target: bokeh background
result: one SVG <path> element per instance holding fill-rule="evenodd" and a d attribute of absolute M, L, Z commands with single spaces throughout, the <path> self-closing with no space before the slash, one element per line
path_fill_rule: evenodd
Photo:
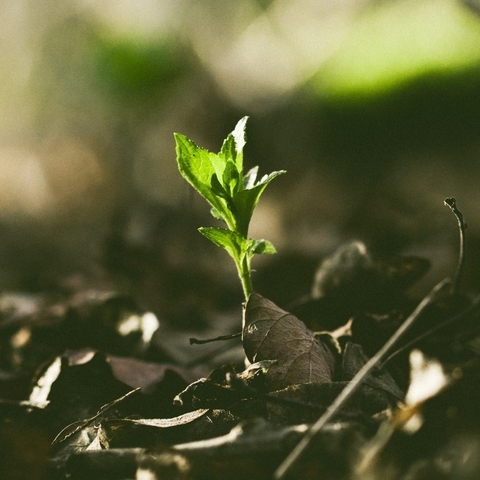
<path fill-rule="evenodd" d="M 291 299 L 308 289 L 316 264 L 343 243 L 355 239 L 364 240 L 374 254 L 417 254 L 432 261 L 431 271 L 418 286 L 419 292 L 428 290 L 435 282 L 455 271 L 459 236 L 455 219 L 442 200 L 454 195 L 469 224 L 465 288 L 476 289 L 480 267 L 480 2 L 473 0 L 181 0 L 4 0 L 0 1 L 0 286 L 1 290 L 39 291 L 68 276 L 81 274 L 91 278 L 117 277 L 155 311 L 175 317 L 187 305 L 193 308 L 213 295 L 218 302 L 241 298 L 240 286 L 228 257 L 195 232 L 198 226 L 212 225 L 207 206 L 181 178 L 176 167 L 173 131 L 185 134 L 201 146 L 216 151 L 240 118 L 248 114 L 246 166 L 259 165 L 261 174 L 284 168 L 288 171 L 268 188 L 252 221 L 250 236 L 272 240 L 280 254 L 257 260 L 257 285 L 276 300 Z"/>

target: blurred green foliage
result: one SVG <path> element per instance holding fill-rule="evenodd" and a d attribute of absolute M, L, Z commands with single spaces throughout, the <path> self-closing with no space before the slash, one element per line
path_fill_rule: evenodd
<path fill-rule="evenodd" d="M 11 238 L 0 239 L 0 246 L 9 244 L 5 258 L 18 259 L 24 253 L 16 237 L 32 240 L 28 216 L 8 214 L 28 204 L 44 232 L 24 264 L 31 266 L 40 258 L 35 275 L 50 266 L 49 258 L 88 259 L 91 246 L 107 231 L 114 210 L 129 209 L 134 201 L 168 205 L 190 213 L 202 210 L 177 181 L 172 132 L 179 131 L 211 150 L 218 147 L 236 118 L 251 115 L 246 167 L 259 164 L 262 171 L 285 167 L 289 172 L 280 192 L 273 185 L 258 212 L 258 235 L 270 238 L 282 251 L 296 246 L 319 252 L 328 251 L 343 238 L 361 238 L 374 248 L 399 251 L 421 235 L 436 234 L 445 226 L 438 218 L 421 218 L 419 211 L 437 211 L 446 196 L 463 194 L 472 205 L 480 200 L 477 186 L 480 112 L 480 19 L 459 0 L 422 0 L 315 2 L 310 0 L 180 1 L 100 3 L 86 2 L 31 4 L 18 16 L 14 0 L 6 0 L 12 11 L 2 10 L 6 42 L 0 56 L 4 74 L 0 83 L 1 136 L 5 150 L 0 160 L 15 159 L 8 148 L 19 147 L 22 166 L 11 167 L 11 171 L 30 172 L 22 187 L 11 187 L 20 176 L 0 170 L 0 222 L 11 222 Z M 76 189 L 87 158 L 96 184 Z M 470 239 L 480 238 L 480 219 L 470 219 Z M 142 241 L 143 225 L 131 229 Z M 61 237 L 57 229 L 68 219 L 69 223 Z M 41 192 L 49 200 L 40 205 Z M 44 227 L 45 217 L 53 223 Z"/>
<path fill-rule="evenodd" d="M 480 70 L 480 23 L 477 17 L 458 2 L 447 0 L 409 1 L 400 2 L 382 2 L 367 9 L 358 19 L 337 52 L 319 70 L 312 83 L 317 93 L 323 97 L 334 97 L 345 102 L 381 95 L 399 87 L 417 78 L 434 76 L 449 77 L 476 68 Z"/>
<path fill-rule="evenodd" d="M 179 42 L 172 38 L 141 42 L 128 39 L 117 39 L 106 36 L 97 36 L 92 47 L 94 59 L 95 70 L 100 86 L 110 93 L 117 101 L 134 101 L 146 96 L 154 94 L 161 90 L 165 93 L 170 84 L 178 78 L 186 69 L 185 61 L 186 55 Z"/>

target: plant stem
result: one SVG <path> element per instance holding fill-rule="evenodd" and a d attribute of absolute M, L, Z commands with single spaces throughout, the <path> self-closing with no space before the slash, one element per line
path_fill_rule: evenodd
<path fill-rule="evenodd" d="M 249 297 L 253 290 L 251 278 L 251 271 L 249 261 L 246 255 L 241 262 L 236 263 L 237 268 L 239 277 L 241 282 L 245 298 L 245 301 L 248 301 Z"/>

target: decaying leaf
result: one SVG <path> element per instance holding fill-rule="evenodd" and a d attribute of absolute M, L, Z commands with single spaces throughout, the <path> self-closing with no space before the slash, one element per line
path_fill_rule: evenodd
<path fill-rule="evenodd" d="M 105 433 L 105 438 L 110 448 L 122 448 L 141 447 L 145 448 L 156 447 L 166 447 L 177 443 L 210 438 L 226 434 L 239 422 L 239 418 L 226 409 L 199 409 L 171 418 L 151 418 L 147 419 L 115 418 L 107 418 L 102 421 L 102 427 Z"/>
<path fill-rule="evenodd" d="M 351 380 L 368 361 L 368 357 L 364 353 L 361 345 L 350 342 L 347 343 L 344 350 L 342 364 L 342 375 L 345 380 Z M 386 370 L 376 369 L 364 379 L 364 383 L 374 389 L 380 390 L 387 393 L 396 400 L 401 401 L 403 400 L 404 396 L 403 392 L 401 391 L 392 377 Z"/>
<path fill-rule="evenodd" d="M 53 440 L 61 432 L 60 439 L 67 438 L 84 429 L 84 425 L 90 425 L 92 417 L 96 422 L 96 412 L 123 396 L 133 390 L 142 390 L 138 396 L 108 410 L 108 415 L 116 417 L 120 411 L 128 415 L 133 413 L 149 418 L 153 415 L 164 417 L 185 413 L 172 405 L 174 396 L 191 381 L 192 375 L 182 376 L 183 370 L 174 366 L 109 355 L 90 349 L 74 351 L 68 351 L 54 360 L 39 377 L 28 401 L 28 406 L 41 408 L 48 419 L 46 423 Z"/>
<path fill-rule="evenodd" d="M 66 289 L 59 294 L 26 295 L 14 294 L 1 294 L 0 299 L 0 349 L 2 353 L 3 367 L 7 367 L 23 374 L 30 375 L 43 363 L 69 349 L 77 350 L 91 348 L 123 356 L 144 356 L 158 347 L 152 343 L 152 336 L 160 326 L 156 315 L 139 307 L 132 296 L 108 289 L 78 288 L 70 292 Z"/>
<path fill-rule="evenodd" d="M 250 297 L 244 310 L 243 343 L 244 349 L 249 361 L 254 362 L 266 360 L 273 360 L 277 362 L 269 368 L 266 377 L 267 390 L 271 391 L 281 389 L 293 384 L 297 384 L 313 382 L 323 383 L 332 381 L 335 361 L 334 355 L 322 341 L 316 339 L 311 331 L 295 316 L 281 309 L 271 301 L 254 292 Z"/>
<path fill-rule="evenodd" d="M 340 288 L 346 288 L 351 284 L 361 281 L 366 276 L 368 271 L 372 269 L 373 262 L 364 243 L 357 241 L 345 245 L 336 250 L 332 256 L 326 258 L 321 264 L 316 273 L 311 293 L 312 298 L 321 298 Z"/>
<path fill-rule="evenodd" d="M 176 417 L 161 419 L 163 418 L 153 419 L 146 419 L 128 420 L 134 424 L 141 425 L 153 426 L 159 428 L 170 428 L 182 425 L 185 425 L 193 421 L 207 413 L 210 410 L 206 409 L 199 409 L 194 411 L 186 413 Z"/>
<path fill-rule="evenodd" d="M 137 478 L 140 478 L 140 471 L 148 472 L 148 478 L 153 480 L 169 478 L 182 479 L 198 478 L 242 480 L 246 478 L 259 479 L 271 479 L 275 469 L 284 456 L 295 446 L 307 430 L 307 425 L 294 425 L 286 427 L 280 427 L 264 420 L 258 418 L 247 422 L 240 423 L 224 436 L 209 439 L 199 442 L 190 442 L 176 445 L 155 455 L 150 452 L 140 457 Z M 348 457 L 352 451 L 356 453 L 363 440 L 362 435 L 346 424 L 337 424 L 323 431 L 315 440 L 314 454 L 305 459 L 290 478 L 319 478 L 332 479 L 349 478 L 350 464 Z"/>
<path fill-rule="evenodd" d="M 225 365 L 213 370 L 207 378 L 202 378 L 190 384 L 174 398 L 174 404 L 195 408 L 225 408 L 237 402 L 249 398 L 265 391 L 265 375 L 269 368 L 277 362 L 271 361 L 263 361 L 251 365 L 244 371 L 237 374 L 232 365 Z"/>
<path fill-rule="evenodd" d="M 276 424 L 285 425 L 289 425 L 307 423 L 312 423 L 322 414 L 341 392 L 345 387 L 348 382 L 330 382 L 328 383 L 308 383 L 291 385 L 283 389 L 271 392 L 266 397 L 266 407 L 268 419 Z M 351 403 L 346 411 L 339 412 L 339 420 L 342 416 L 345 412 L 349 420 L 359 415 L 360 408 L 356 406 L 352 407 Z"/>
<path fill-rule="evenodd" d="M 354 241 L 340 247 L 330 256 L 323 260 L 316 272 L 311 292 L 312 298 L 317 299 L 332 295 L 352 294 L 373 291 L 377 288 L 387 288 L 396 290 L 400 292 L 409 287 L 427 271 L 430 265 L 428 260 L 413 256 L 399 257 L 393 257 L 385 259 L 373 258 L 364 243 L 359 241 Z"/>
<path fill-rule="evenodd" d="M 111 367 L 114 377 L 132 388 L 141 388 L 143 393 L 149 393 L 155 390 L 158 385 L 167 378 L 170 373 L 186 381 L 194 376 L 174 365 L 149 362 L 132 358 L 108 355 L 107 360 Z"/>
<path fill-rule="evenodd" d="M 207 409 L 199 409 L 175 417 L 167 418 L 116 418 L 112 417 L 103 419 L 98 428 L 102 435 L 101 440 L 102 445 L 106 448 L 150 447 L 154 445 L 168 445 L 173 442 L 190 437 L 184 432 L 189 432 L 193 429 L 200 429 L 205 425 L 211 426 L 213 422 L 208 418 L 201 419 L 210 411 Z"/>

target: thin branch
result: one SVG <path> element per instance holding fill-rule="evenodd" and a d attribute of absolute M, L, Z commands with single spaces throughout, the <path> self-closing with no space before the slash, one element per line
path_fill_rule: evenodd
<path fill-rule="evenodd" d="M 274 477 L 276 480 L 280 480 L 284 478 L 292 467 L 299 459 L 312 440 L 337 413 L 358 389 L 365 378 L 376 366 L 390 352 L 392 348 L 422 314 L 426 307 L 436 300 L 444 291 L 446 286 L 451 286 L 451 279 L 445 279 L 434 287 L 392 336 L 384 345 L 359 371 L 322 416 L 309 428 L 301 440 L 275 472 Z"/>
<path fill-rule="evenodd" d="M 205 344 L 220 341 L 228 340 L 241 337 L 241 332 L 239 332 L 234 334 L 224 335 L 208 339 L 201 339 L 191 338 L 189 339 L 190 345 L 195 344 Z"/>
<path fill-rule="evenodd" d="M 206 352 L 205 354 L 186 362 L 182 364 L 183 367 L 189 369 L 209 362 L 225 352 L 232 349 L 231 343 L 224 343 L 220 344 L 218 348 L 212 351 Z"/>
<path fill-rule="evenodd" d="M 463 272 L 465 263 L 465 249 L 466 243 L 465 239 L 467 226 L 464 220 L 462 212 L 457 208 L 456 201 L 455 197 L 449 197 L 444 200 L 444 204 L 449 207 L 456 217 L 458 223 L 460 239 L 459 252 L 459 256 L 457 268 L 453 283 L 453 293 L 458 293 L 461 280 L 463 276 Z"/>
<path fill-rule="evenodd" d="M 114 400 L 102 406 L 97 412 L 94 416 L 87 419 L 78 421 L 68 425 L 63 429 L 59 432 L 52 442 L 52 445 L 55 445 L 64 441 L 68 438 L 77 433 L 81 430 L 86 427 L 98 418 L 108 410 L 114 406 L 115 406 L 129 397 L 133 394 L 141 390 L 141 388 L 139 387 L 130 391 L 121 397 Z"/>
<path fill-rule="evenodd" d="M 420 341 L 428 337 L 438 331 L 444 328 L 453 323 L 459 322 L 462 319 L 476 311 L 480 305 L 480 295 L 475 297 L 470 306 L 465 310 L 444 321 L 415 338 L 394 352 L 384 360 L 382 364 L 377 368 L 382 369 L 389 362 L 399 354 L 409 349 L 414 345 Z"/>

